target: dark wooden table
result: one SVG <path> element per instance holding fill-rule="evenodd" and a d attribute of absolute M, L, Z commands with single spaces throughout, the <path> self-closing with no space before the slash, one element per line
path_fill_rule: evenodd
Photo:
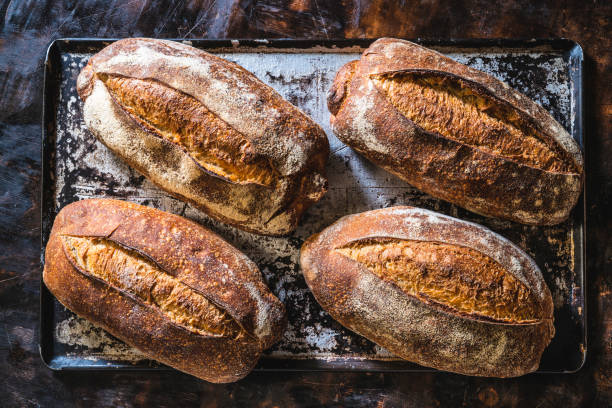
<path fill-rule="evenodd" d="M 283 407 L 290 406 L 471 406 L 601 407 L 612 405 L 612 127 L 612 2 L 592 0 L 528 1 L 409 1 L 237 0 L 166 1 L 148 0 L 89 0 L 80 2 L 72 0 L 2 0 L 0 10 L 0 244 L 0 406 L 182 406 L 224 407 L 239 406 Z M 565 37 L 578 41 L 585 50 L 587 189 L 588 358 L 583 370 L 571 375 L 532 375 L 510 380 L 479 379 L 449 374 L 254 373 L 236 384 L 212 385 L 176 372 L 119 374 L 109 373 L 55 374 L 44 366 L 38 354 L 38 309 L 40 270 L 39 208 L 42 71 L 46 45 L 57 37 L 128 37 L 132 36 L 202 38 L 260 38 L 283 37 L 310 38 L 346 38 L 392 36 L 407 38 L 497 38 Z"/>

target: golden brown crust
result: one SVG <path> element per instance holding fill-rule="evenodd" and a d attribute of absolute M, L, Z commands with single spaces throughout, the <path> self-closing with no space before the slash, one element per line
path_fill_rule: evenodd
<path fill-rule="evenodd" d="M 132 250 L 123 247 L 108 239 L 96 237 L 86 237 L 67 235 L 61 235 L 64 252 L 75 269 L 92 279 L 96 279 L 140 303 L 144 303 L 165 316 L 174 323 L 185 329 L 204 336 L 235 337 L 248 335 L 229 314 L 210 301 L 204 296 L 167 273 L 145 257 Z"/>
<path fill-rule="evenodd" d="M 153 358 L 171 366 L 211 382 L 232 382 L 244 377 L 255 365 L 262 351 L 281 339 L 286 323 L 285 307 L 267 288 L 256 265 L 243 254 L 216 235 L 195 223 L 178 216 L 127 202 L 105 199 L 91 199 L 69 204 L 57 215 L 45 253 L 44 282 L 61 303 L 77 314 L 101 326 L 117 337 Z"/>
<path fill-rule="evenodd" d="M 143 80 L 103 74 L 98 76 L 106 86 L 114 100 L 132 119 L 150 131 L 180 147 L 208 172 L 238 184 L 256 184 L 272 187 L 278 177 L 277 173 L 265 159 L 258 158 L 250 142 L 207 109 L 194 98 L 151 80 Z M 166 102 L 162 105 L 158 102 L 162 100 Z"/>
<path fill-rule="evenodd" d="M 309 238 L 302 247 L 300 261 L 305 280 L 321 306 L 343 325 L 384 347 L 400 357 L 426 366 L 468 375 L 499 377 L 519 376 L 536 370 L 542 353 L 554 335 L 552 297 L 537 266 L 523 251 L 502 237 L 481 226 L 425 210 L 409 207 L 393 207 L 344 217 L 318 234 Z M 432 277 L 420 274 L 425 283 L 417 285 L 421 291 L 413 294 L 411 285 L 419 277 L 410 277 L 410 272 L 390 259 L 399 259 L 418 264 Z M 501 294 L 498 301 L 509 302 L 490 309 L 496 297 L 484 294 L 472 304 L 466 296 L 457 303 L 448 294 L 458 288 L 457 297 L 484 289 Z M 489 272 L 480 263 L 483 257 L 504 270 Z M 444 282 L 444 273 L 449 275 L 446 279 L 464 279 L 464 282 Z M 396 243 L 409 243 L 400 247 L 402 255 L 398 256 Z M 365 248 L 364 252 L 352 252 L 348 248 Z M 436 252 L 431 246 L 441 246 L 441 250 Z M 386 268 L 376 268 L 376 264 L 385 264 Z M 404 283 L 398 275 L 404 273 Z"/>
<path fill-rule="evenodd" d="M 476 84 L 450 74 L 413 70 L 407 70 L 375 75 L 371 77 L 378 89 L 383 92 L 396 109 L 408 119 L 427 132 L 439 134 L 446 138 L 484 151 L 489 154 L 550 172 L 576 173 L 577 169 L 568 154 L 554 145 L 550 146 L 541 140 L 542 136 L 532 124 L 521 116 L 509 105 L 489 94 Z"/>
<path fill-rule="evenodd" d="M 542 311 L 527 286 L 510 274 L 498 263 L 485 254 L 466 247 L 437 242 L 394 239 L 370 239 L 354 241 L 347 245 L 336 249 L 336 251 L 361 264 L 381 279 L 396 285 L 405 293 L 422 301 L 439 305 L 454 313 L 495 322 L 519 324 L 536 322 L 542 319 Z"/>
<path fill-rule="evenodd" d="M 331 117 L 332 128 L 339 138 L 375 163 L 427 193 L 481 214 L 503 218 L 527 224 L 548 225 L 564 221 L 579 198 L 583 180 L 583 160 L 579 147 L 567 132 L 540 106 L 493 77 L 454 61 L 440 54 L 403 40 L 381 39 L 370 45 L 356 65 L 340 108 Z M 335 82 L 329 97 L 335 100 L 335 92 L 343 87 Z M 346 81 L 347 74 L 339 74 L 338 82 Z"/>
<path fill-rule="evenodd" d="M 322 129 L 303 113 L 250 73 L 238 65 L 185 45 L 168 41 L 144 39 L 126 39 L 115 42 L 92 57 L 77 79 L 77 89 L 84 104 L 84 119 L 89 130 L 114 152 L 160 187 L 179 198 L 192 203 L 213 217 L 248 231 L 269 235 L 284 235 L 295 229 L 303 211 L 323 196 L 327 189 L 325 167 L 330 146 Z"/>

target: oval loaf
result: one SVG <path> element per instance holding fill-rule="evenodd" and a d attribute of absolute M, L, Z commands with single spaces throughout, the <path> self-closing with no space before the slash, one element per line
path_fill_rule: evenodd
<path fill-rule="evenodd" d="M 497 217 L 532 225 L 552 225 L 564 221 L 579 199 L 583 181 L 583 159 L 579 146 L 568 133 L 547 111 L 531 100 L 490 75 L 468 67 L 438 53 L 407 41 L 385 38 L 376 41 L 363 53 L 360 60 L 349 62 L 339 70 L 327 97 L 332 129 L 339 139 L 378 165 L 432 196 L 443 199 L 480 214 Z"/>
<path fill-rule="evenodd" d="M 408 207 L 394 207 L 347 216 L 307 240 L 302 247 L 300 262 L 307 283 L 319 303 L 337 321 L 404 359 L 426 366 L 467 375 L 498 377 L 518 376 L 537 370 L 541 356 L 554 334 L 552 297 L 537 266 L 522 250 L 509 241 L 484 227 L 423 209 Z"/>
<path fill-rule="evenodd" d="M 153 359 L 205 380 L 213 382 L 233 382 L 247 375 L 257 362 L 262 351 L 275 343 L 282 337 L 286 323 L 285 307 L 267 288 L 256 265 L 242 253 L 212 232 L 189 220 L 158 210 L 126 202 L 107 199 L 92 199 L 73 203 L 63 208 L 56 217 L 46 249 L 43 281 L 60 302 L 78 315 L 91 321 Z"/>
<path fill-rule="evenodd" d="M 302 213 L 313 203 L 319 200 L 327 190 L 325 167 L 329 152 L 329 143 L 323 130 L 301 111 L 285 100 L 275 91 L 239 65 L 181 43 L 159 40 L 136 38 L 120 40 L 108 46 L 92 57 L 77 79 L 77 90 L 83 102 L 83 117 L 88 129 L 104 144 L 155 184 L 177 197 L 195 205 L 214 218 L 251 232 L 269 235 L 284 235 L 295 229 Z"/>

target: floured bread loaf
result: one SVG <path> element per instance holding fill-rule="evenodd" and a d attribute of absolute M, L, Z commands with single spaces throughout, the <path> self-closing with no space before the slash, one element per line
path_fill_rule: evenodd
<path fill-rule="evenodd" d="M 256 265 L 242 253 L 212 232 L 189 220 L 158 210 L 122 201 L 106 199 L 91 199 L 77 202 L 64 207 L 56 217 L 46 250 L 43 278 L 45 284 L 62 304 L 80 316 L 86 318 L 150 357 L 185 372 L 211 382 L 230 382 L 239 380 L 251 371 L 262 352 L 281 338 L 286 325 L 285 307 L 267 288 Z"/>
<path fill-rule="evenodd" d="M 470 68 L 438 53 L 407 41 L 384 38 L 373 43 L 363 54 L 360 60 L 349 62 L 340 69 L 330 90 L 328 98 L 332 129 L 339 139 L 378 165 L 427 193 L 481 214 L 533 225 L 551 225 L 565 221 L 579 199 L 583 182 L 583 158 L 578 145 L 562 126 L 545 110 L 527 97 L 486 73 Z"/>
<path fill-rule="evenodd" d="M 347 216 L 307 240 L 302 247 L 300 262 L 305 279 L 317 300 L 328 313 L 343 325 L 382 346 L 402 358 L 426 366 L 467 375 L 502 377 L 518 376 L 537 370 L 542 353 L 554 335 L 552 297 L 537 266 L 524 252 L 507 240 L 484 227 L 430 211 L 409 207 L 395 207 Z"/>
<path fill-rule="evenodd" d="M 284 235 L 295 229 L 303 211 L 323 196 L 327 189 L 325 167 L 329 152 L 328 140 L 323 130 L 302 112 L 249 72 L 236 64 L 186 45 L 169 41 L 136 38 L 117 41 L 93 56 L 77 78 L 77 90 L 84 103 L 83 114 L 88 129 L 103 143 L 158 186 L 179 198 L 195 205 L 213 217 L 245 230 L 265 235 Z"/>

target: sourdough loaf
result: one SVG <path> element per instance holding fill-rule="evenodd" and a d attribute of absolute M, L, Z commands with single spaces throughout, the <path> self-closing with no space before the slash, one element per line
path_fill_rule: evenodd
<path fill-rule="evenodd" d="M 83 117 L 88 129 L 103 143 L 133 167 L 169 193 L 198 207 L 213 217 L 245 230 L 265 235 L 284 235 L 294 230 L 304 210 L 323 196 L 327 188 L 325 166 L 329 152 L 328 140 L 322 129 L 300 110 L 285 100 L 276 92 L 239 65 L 186 45 L 170 41 L 135 38 L 120 40 L 108 46 L 92 57 L 77 79 L 77 90 L 83 102 Z"/>
<path fill-rule="evenodd" d="M 158 210 L 126 202 L 107 199 L 92 199 L 73 203 L 63 208 L 56 217 L 46 249 L 43 276 L 44 283 L 60 302 L 78 315 L 91 321 L 150 357 L 185 372 L 211 382 L 233 382 L 247 375 L 256 363 L 261 353 L 281 338 L 286 324 L 285 307 L 267 288 L 256 265 L 242 253 L 212 232 L 189 220 Z"/>
<path fill-rule="evenodd" d="M 426 366 L 467 375 L 498 377 L 519 376 L 536 370 L 543 352 L 554 335 L 552 297 L 536 264 L 519 248 L 501 236 L 481 226 L 423 209 L 408 207 L 394 207 L 347 216 L 307 240 L 302 247 L 300 261 L 303 274 L 317 301 L 335 319 L 346 327 L 384 347 L 401 358 Z"/>
<path fill-rule="evenodd" d="M 328 96 L 332 129 L 339 139 L 378 165 L 432 196 L 446 200 L 477 213 L 534 225 L 551 225 L 564 221 L 579 198 L 583 182 L 583 161 L 580 149 L 568 132 L 545 110 L 527 97 L 486 73 L 468 67 L 438 53 L 407 41 L 385 38 L 376 41 L 364 52 L 360 60 L 349 62 L 339 70 Z"/>

